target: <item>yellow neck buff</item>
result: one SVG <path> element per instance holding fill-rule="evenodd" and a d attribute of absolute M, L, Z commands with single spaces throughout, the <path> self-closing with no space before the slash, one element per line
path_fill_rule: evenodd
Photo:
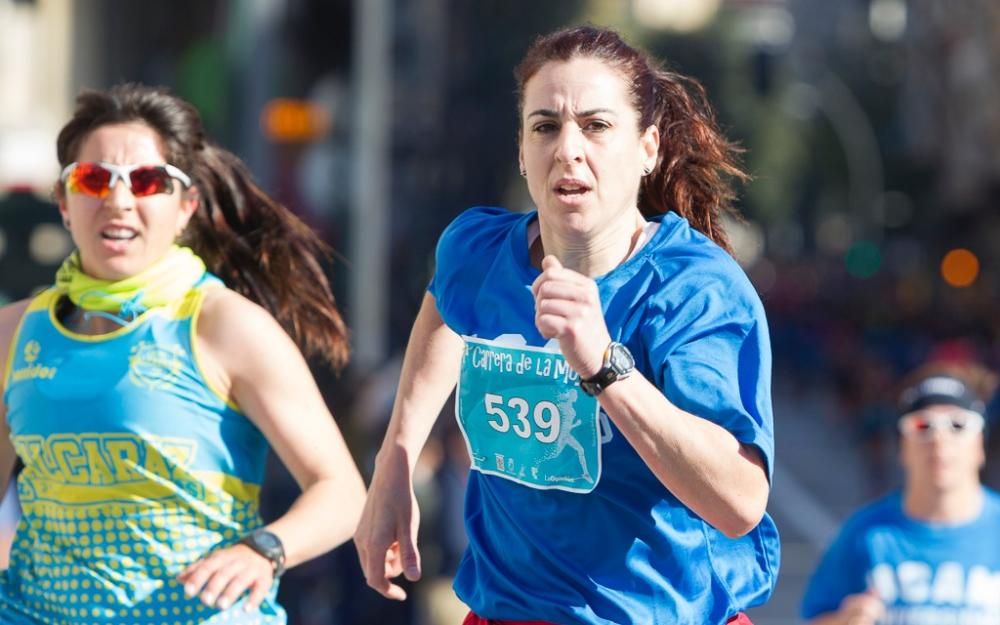
<path fill-rule="evenodd" d="M 139 274 L 117 281 L 100 280 L 87 275 L 82 270 L 79 251 L 75 251 L 63 262 L 56 275 L 56 288 L 66 294 L 75 305 L 85 311 L 103 313 L 117 321 L 127 323 L 149 309 L 166 305 L 178 300 L 199 281 L 206 271 L 205 263 L 189 248 L 174 245 L 163 258 Z"/>

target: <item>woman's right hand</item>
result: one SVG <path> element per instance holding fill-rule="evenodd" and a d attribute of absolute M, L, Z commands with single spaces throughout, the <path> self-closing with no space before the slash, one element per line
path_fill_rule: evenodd
<path fill-rule="evenodd" d="M 419 523 L 419 511 L 413 488 L 412 470 L 403 451 L 383 449 L 379 454 L 367 499 L 354 539 L 367 584 L 387 598 L 403 601 L 407 596 L 405 590 L 391 581 L 402 574 L 410 581 L 417 581 L 421 575 L 421 562 L 416 540 Z"/>

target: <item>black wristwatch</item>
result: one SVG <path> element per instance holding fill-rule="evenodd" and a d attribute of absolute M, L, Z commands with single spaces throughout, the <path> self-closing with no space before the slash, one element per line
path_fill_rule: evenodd
<path fill-rule="evenodd" d="M 584 392 L 593 396 L 597 396 L 606 388 L 616 381 L 628 377 L 635 368 L 635 362 L 633 356 L 623 344 L 612 341 L 605 351 L 601 370 L 595 375 L 587 379 L 581 379 L 580 385 Z"/>
<path fill-rule="evenodd" d="M 277 578 L 285 571 L 285 554 L 282 542 L 278 536 L 271 532 L 261 528 L 253 531 L 240 539 L 237 543 L 246 545 L 262 556 L 268 559 L 272 564 L 274 577 Z"/>

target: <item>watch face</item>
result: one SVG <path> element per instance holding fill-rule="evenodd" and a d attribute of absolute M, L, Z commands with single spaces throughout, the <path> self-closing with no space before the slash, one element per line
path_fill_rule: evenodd
<path fill-rule="evenodd" d="M 275 535 L 269 532 L 257 532 L 254 536 L 255 541 L 262 549 L 271 550 L 281 547 L 280 541 L 276 537 Z"/>
<path fill-rule="evenodd" d="M 285 554 L 280 538 L 274 534 L 264 529 L 258 529 L 243 537 L 238 542 L 246 545 L 262 556 L 270 560 L 273 566 L 274 577 L 279 577 L 285 571 Z"/>
<path fill-rule="evenodd" d="M 634 368 L 634 360 L 627 348 L 620 344 L 614 344 L 609 355 L 609 363 L 611 367 L 619 373 L 625 373 Z"/>
<path fill-rule="evenodd" d="M 248 537 L 256 551 L 268 558 L 275 561 L 284 557 L 283 545 L 278 537 L 272 533 L 265 530 L 260 530 L 254 532 Z"/>

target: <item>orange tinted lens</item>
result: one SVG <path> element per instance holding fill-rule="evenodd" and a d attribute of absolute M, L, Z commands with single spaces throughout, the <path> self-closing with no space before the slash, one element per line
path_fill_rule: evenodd
<path fill-rule="evenodd" d="M 74 168 L 67 182 L 68 189 L 72 192 L 81 193 L 94 197 L 101 198 L 107 196 L 109 189 L 108 185 L 112 173 L 97 163 L 81 163 Z"/>
<path fill-rule="evenodd" d="M 130 173 L 131 190 L 134 196 L 139 197 L 147 196 L 160 193 L 169 193 L 172 189 L 172 183 L 169 175 L 162 167 L 149 166 L 138 168 Z"/>

